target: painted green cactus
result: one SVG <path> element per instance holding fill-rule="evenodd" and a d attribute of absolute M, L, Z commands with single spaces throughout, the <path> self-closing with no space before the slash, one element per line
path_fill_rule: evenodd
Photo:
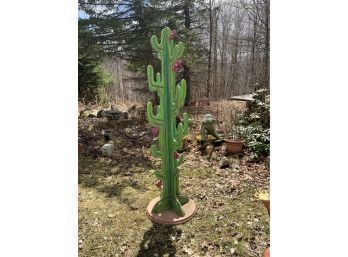
<path fill-rule="evenodd" d="M 179 84 L 175 86 L 176 81 L 174 72 L 177 59 L 182 56 L 184 47 L 182 41 L 178 45 L 174 44 L 173 33 L 169 28 L 164 28 L 161 33 L 161 41 L 159 44 L 157 36 L 153 35 L 151 39 L 152 48 L 156 51 L 161 62 L 161 73 L 157 73 L 155 79 L 154 76 L 153 68 L 150 64 L 147 68 L 147 73 L 149 88 L 150 91 L 157 91 L 158 95 L 160 99 L 160 103 L 157 107 L 156 114 L 154 114 L 152 102 L 148 102 L 147 107 L 147 117 L 150 124 L 155 127 L 159 128 L 159 146 L 155 145 L 151 145 L 151 152 L 154 157 L 162 159 L 162 169 L 155 172 L 156 177 L 162 181 L 163 189 L 159 200 L 152 209 L 152 213 L 158 213 L 168 209 L 174 211 L 177 215 L 181 216 L 185 215 L 182 205 L 186 204 L 189 200 L 186 196 L 182 195 L 179 190 L 179 176 L 178 167 L 183 161 L 183 154 L 178 158 L 177 150 L 181 150 L 183 146 L 183 139 L 188 133 L 188 127 L 189 121 L 187 112 L 183 114 L 183 123 L 179 123 L 176 127 L 176 118 L 179 114 L 181 108 L 183 107 L 186 95 L 186 82 L 183 78 Z"/>

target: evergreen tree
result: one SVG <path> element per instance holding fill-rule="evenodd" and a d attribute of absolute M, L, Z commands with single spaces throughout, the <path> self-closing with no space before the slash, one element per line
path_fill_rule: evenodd
<path fill-rule="evenodd" d="M 184 56 L 182 57 L 184 64 L 182 72 L 178 75 L 178 80 L 184 78 L 187 82 L 187 95 L 186 100 L 189 101 L 190 85 L 191 80 L 190 78 L 191 66 L 200 67 L 206 62 L 207 56 L 207 45 L 204 41 L 207 36 L 202 33 L 207 25 L 206 16 L 208 12 L 208 7 L 203 0 L 181 0 L 177 1 L 165 0 L 123 0 L 119 1 L 111 0 L 95 0 L 93 3 L 88 0 L 79 0 L 79 8 L 88 14 L 90 18 L 83 20 L 79 20 L 79 28 L 82 32 L 79 35 L 86 46 L 81 43 L 84 52 L 88 52 L 93 51 L 99 55 L 101 50 L 102 54 L 115 56 L 128 61 L 128 69 L 135 71 L 145 72 L 147 64 L 153 65 L 155 70 L 159 70 L 159 63 L 155 57 L 149 41 L 150 36 L 154 34 L 160 34 L 160 31 L 166 26 L 177 31 L 178 36 L 177 41 L 187 42 Z"/>
<path fill-rule="evenodd" d="M 94 57 L 90 57 L 86 56 L 80 56 L 78 60 L 78 95 L 79 101 L 86 103 L 95 102 L 105 101 L 106 99 L 105 88 L 110 81 L 110 77 L 104 70 L 101 66 L 99 59 Z"/>

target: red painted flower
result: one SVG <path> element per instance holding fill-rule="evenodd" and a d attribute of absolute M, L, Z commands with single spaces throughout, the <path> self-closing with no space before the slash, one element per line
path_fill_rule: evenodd
<path fill-rule="evenodd" d="M 159 133 L 159 129 L 157 128 L 152 128 L 151 130 L 151 134 L 155 137 L 157 137 Z"/>
<path fill-rule="evenodd" d="M 175 72 L 179 72 L 183 67 L 183 61 L 180 59 L 178 59 L 173 66 L 173 71 Z"/>
<path fill-rule="evenodd" d="M 174 39 L 175 39 L 177 35 L 177 31 L 176 30 L 172 30 L 169 36 L 169 39 L 173 40 Z"/>
<path fill-rule="evenodd" d="M 161 189 L 162 187 L 162 182 L 163 181 L 159 180 L 158 181 L 157 180 L 155 184 L 157 188 Z"/>

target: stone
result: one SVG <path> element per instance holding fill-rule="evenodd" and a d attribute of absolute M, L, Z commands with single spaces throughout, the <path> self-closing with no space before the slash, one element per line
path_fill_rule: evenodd
<path fill-rule="evenodd" d="M 229 161 L 227 157 L 223 157 L 220 161 L 219 166 L 220 169 L 224 169 L 229 167 L 230 165 Z"/>
<path fill-rule="evenodd" d="M 211 158 L 214 151 L 214 147 L 212 145 L 208 145 L 206 148 L 206 152 L 208 156 L 208 160 L 210 160 L 210 158 Z"/>
<path fill-rule="evenodd" d="M 114 151 L 114 147 L 112 143 L 106 143 L 108 144 L 104 144 L 101 148 L 101 150 L 100 148 L 102 154 L 106 156 L 111 157 L 113 155 Z"/>

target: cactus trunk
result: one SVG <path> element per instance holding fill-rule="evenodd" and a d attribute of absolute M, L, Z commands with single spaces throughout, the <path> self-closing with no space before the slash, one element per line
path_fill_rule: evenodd
<path fill-rule="evenodd" d="M 161 35 L 161 41 L 159 44 L 156 35 L 151 37 L 151 44 L 154 50 L 156 51 L 161 62 L 161 74 L 157 73 L 154 79 L 153 68 L 150 64 L 147 68 L 147 74 L 150 91 L 157 91 L 161 103 L 157 106 L 156 115 L 154 115 L 152 103 L 150 101 L 147 106 L 147 116 L 148 120 L 151 125 L 159 128 L 159 148 L 155 145 L 151 145 L 151 152 L 154 157 L 162 159 L 162 170 L 155 172 L 156 177 L 163 182 L 163 191 L 159 200 L 152 209 L 152 213 L 158 213 L 168 209 L 173 211 L 180 216 L 185 216 L 182 206 L 190 200 L 187 197 L 180 194 L 179 187 L 178 166 L 183 162 L 183 155 L 178 159 L 174 158 L 174 153 L 178 150 L 182 149 L 183 145 L 182 140 L 188 133 L 188 116 L 185 112 L 183 115 L 183 124 L 179 123 L 176 127 L 176 118 L 184 104 L 186 93 L 186 81 L 182 79 L 179 85 L 175 86 L 175 73 L 172 68 L 177 59 L 183 54 L 183 43 L 181 42 L 176 46 L 170 36 L 170 28 L 163 28 Z"/>

